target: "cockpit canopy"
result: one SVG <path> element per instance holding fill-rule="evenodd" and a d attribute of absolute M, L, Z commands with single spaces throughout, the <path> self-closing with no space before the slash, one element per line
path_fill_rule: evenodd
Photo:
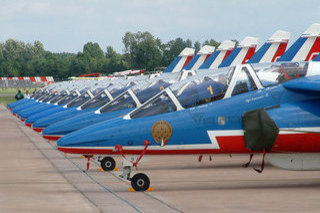
<path fill-rule="evenodd" d="M 91 92 L 89 91 L 91 90 L 88 90 L 82 94 L 77 98 L 76 98 L 71 101 L 65 106 L 66 108 L 79 106 L 84 103 L 93 98 L 93 96 Z"/>
<path fill-rule="evenodd" d="M 71 92 L 72 93 L 68 95 L 62 99 L 57 102 L 56 105 L 63 105 L 68 103 L 76 98 L 80 96 L 80 92 L 77 90 L 75 90 Z"/>
<path fill-rule="evenodd" d="M 308 69 L 308 62 L 303 62 L 299 63 L 295 62 L 290 63 L 285 63 L 246 64 L 234 66 L 234 67 L 218 69 L 214 71 L 209 75 L 201 80 L 195 80 L 182 84 L 176 84 L 156 95 L 141 106 L 128 114 L 123 118 L 127 119 L 132 119 L 150 116 L 184 109 L 201 105 L 207 103 L 245 93 L 266 87 L 278 84 L 297 78 L 306 76 Z"/>
<path fill-rule="evenodd" d="M 282 83 L 287 81 L 306 76 L 308 69 L 309 63 L 307 62 L 288 62 L 286 63 L 279 63 L 271 64 L 271 63 L 266 66 L 266 64 L 252 64 L 253 69 L 256 71 L 257 75 L 260 80 L 262 85 L 266 87 Z"/>
<path fill-rule="evenodd" d="M 93 108 L 100 107 L 109 102 L 112 97 L 110 93 L 108 95 L 108 90 L 106 89 L 101 92 L 97 96 L 83 104 L 82 106 L 81 104 L 81 110 L 89 109 Z"/>

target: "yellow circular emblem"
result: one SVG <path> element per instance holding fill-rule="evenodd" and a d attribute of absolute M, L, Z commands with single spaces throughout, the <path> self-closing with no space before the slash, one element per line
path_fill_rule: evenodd
<path fill-rule="evenodd" d="M 153 124 L 151 132 L 154 139 L 157 143 L 161 143 L 161 146 L 165 146 L 167 142 L 171 137 L 173 132 L 172 127 L 170 123 L 166 121 L 158 121 Z"/>

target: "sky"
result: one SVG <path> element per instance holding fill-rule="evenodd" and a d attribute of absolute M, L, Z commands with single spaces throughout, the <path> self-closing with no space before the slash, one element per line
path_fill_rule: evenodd
<path fill-rule="evenodd" d="M 55 52 L 75 52 L 82 51 L 83 45 L 88 42 L 97 42 L 104 51 L 108 45 L 112 46 L 119 52 L 123 52 L 122 38 L 126 32 L 148 31 L 165 42 L 169 41 L 178 37 L 202 42 L 212 38 L 218 41 L 229 39 L 235 39 L 240 41 L 246 36 L 258 37 L 260 45 L 271 36 L 273 32 L 280 29 L 291 32 L 290 44 L 313 23 L 320 23 L 320 0 L 314 0 L 0 0 L 0 43 L 10 38 L 28 42 L 41 41 L 46 49 Z"/>

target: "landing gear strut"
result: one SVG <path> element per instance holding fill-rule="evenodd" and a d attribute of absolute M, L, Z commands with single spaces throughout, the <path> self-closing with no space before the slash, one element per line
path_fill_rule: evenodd
<path fill-rule="evenodd" d="M 104 171 L 110 171 L 114 170 L 114 169 L 116 165 L 116 164 L 115 160 L 111 157 L 105 157 L 100 161 L 101 167 Z"/>

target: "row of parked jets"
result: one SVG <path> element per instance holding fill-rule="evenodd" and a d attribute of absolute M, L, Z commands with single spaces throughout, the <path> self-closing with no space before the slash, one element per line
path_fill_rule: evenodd
<path fill-rule="evenodd" d="M 274 166 L 291 170 L 320 170 L 320 61 L 320 24 L 313 24 L 286 50 L 290 36 L 289 32 L 277 31 L 256 51 L 258 38 L 247 37 L 235 47 L 235 42 L 229 40 L 222 42 L 218 48 L 206 45 L 196 55 L 194 49 L 186 48 L 180 54 L 162 73 L 129 77 L 65 81 L 48 85 L 35 93 L 31 99 L 25 99 L 8 104 L 8 108 L 28 126 L 41 133 L 46 140 L 57 141 L 57 149 L 65 153 L 79 154 L 88 156 L 88 163 L 93 155 L 104 170 L 111 171 L 117 166 L 113 156 L 118 155 L 123 157 L 121 177 L 130 181 L 133 189 L 137 191 L 146 191 L 150 185 L 150 179 L 146 174 L 138 173 L 132 176 L 131 172 L 146 155 L 177 155 L 184 154 L 199 155 L 199 161 L 203 155 L 240 153 L 250 155 L 247 167 L 255 153 L 263 154 L 261 168 L 255 170 L 262 172 L 265 158 Z"/>

